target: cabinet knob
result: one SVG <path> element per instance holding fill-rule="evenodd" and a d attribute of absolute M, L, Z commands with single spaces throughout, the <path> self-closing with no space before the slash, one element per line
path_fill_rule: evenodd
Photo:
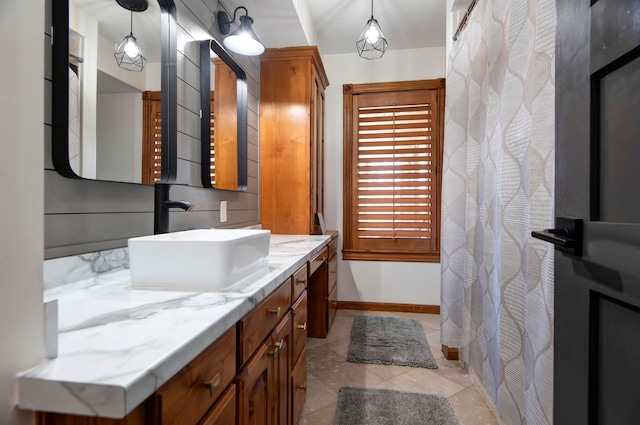
<path fill-rule="evenodd" d="M 203 384 L 206 389 L 207 387 L 210 391 L 210 397 L 213 398 L 215 393 L 220 389 L 221 384 L 220 373 L 217 373 L 214 378 L 209 381 L 208 381 Z"/>
<path fill-rule="evenodd" d="M 304 391 L 306 391 L 307 387 L 306 383 L 304 384 L 298 385 L 297 388 L 302 389 Z"/>
<path fill-rule="evenodd" d="M 296 284 L 306 284 L 307 282 L 306 278 L 300 278 L 296 280 Z"/>
<path fill-rule="evenodd" d="M 306 331 L 307 329 L 307 324 L 305 321 L 303 324 L 295 326 L 298 328 L 296 329 L 300 329 Z"/>
<path fill-rule="evenodd" d="M 273 314 L 275 314 L 277 318 L 279 318 L 281 313 L 281 307 L 279 306 L 275 309 L 270 309 L 269 308 L 268 313 Z"/>

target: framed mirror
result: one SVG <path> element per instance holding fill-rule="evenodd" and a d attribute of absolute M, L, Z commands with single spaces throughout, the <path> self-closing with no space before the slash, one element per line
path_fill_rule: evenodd
<path fill-rule="evenodd" d="M 201 177 L 203 187 L 227 190 L 247 191 L 247 83 L 245 71 L 229 53 L 215 40 L 205 40 L 200 43 L 201 87 L 201 106 L 203 114 L 201 125 Z"/>
<path fill-rule="evenodd" d="M 52 95 L 52 156 L 54 167 L 61 175 L 71 178 L 149 184 L 175 182 L 177 161 L 176 152 L 177 72 L 176 68 L 177 44 L 176 8 L 172 0 L 53 0 L 52 15 L 53 22 Z M 118 64 L 116 51 L 123 42 L 124 51 L 131 52 L 123 40 L 132 34 L 143 52 L 142 68 Z M 141 11 L 129 10 L 120 4 L 133 8 L 145 9 Z"/>

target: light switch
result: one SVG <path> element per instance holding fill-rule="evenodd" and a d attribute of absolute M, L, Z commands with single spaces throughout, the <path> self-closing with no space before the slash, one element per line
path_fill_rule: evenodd
<path fill-rule="evenodd" d="M 227 221 L 227 201 L 220 201 L 220 222 L 223 223 Z"/>

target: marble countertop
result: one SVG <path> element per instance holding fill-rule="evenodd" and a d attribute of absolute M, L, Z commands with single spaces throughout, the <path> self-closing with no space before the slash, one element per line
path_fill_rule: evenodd
<path fill-rule="evenodd" d="M 268 274 L 228 291 L 198 292 L 159 291 L 131 289 L 129 271 L 120 271 L 46 290 L 43 301 L 58 300 L 58 357 L 18 376 L 19 388 L 19 404 L 21 408 L 81 415 L 120 418 L 128 414 L 266 297 L 300 267 L 329 243 L 331 235 L 271 235 Z"/>

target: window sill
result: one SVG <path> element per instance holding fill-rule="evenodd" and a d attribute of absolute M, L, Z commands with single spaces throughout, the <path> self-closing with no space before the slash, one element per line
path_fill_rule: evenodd
<path fill-rule="evenodd" d="M 440 252 L 404 252 L 386 251 L 360 250 L 342 249 L 342 256 L 343 260 L 365 261 L 380 261 L 403 262 L 419 262 L 440 263 Z"/>

